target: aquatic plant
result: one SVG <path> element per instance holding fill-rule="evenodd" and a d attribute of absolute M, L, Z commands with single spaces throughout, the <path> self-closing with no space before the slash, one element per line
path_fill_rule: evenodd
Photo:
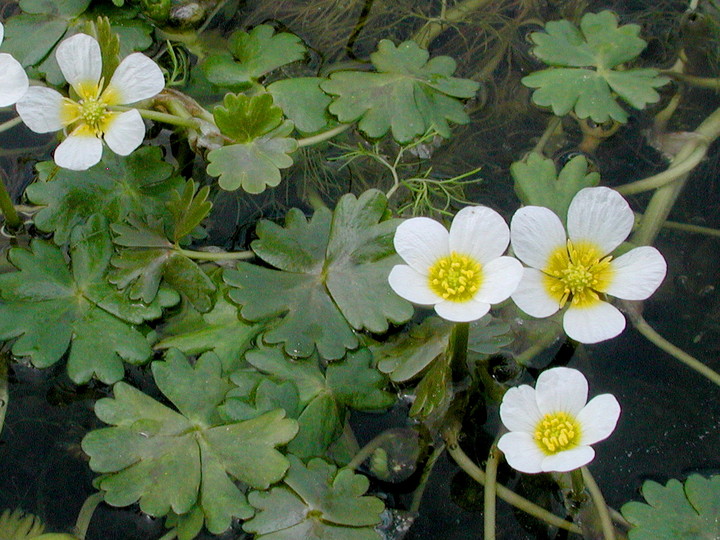
<path fill-rule="evenodd" d="M 132 507 L 156 519 L 151 537 L 190 540 L 204 534 L 268 538 L 400 538 L 422 513 L 434 489 L 473 509 L 482 506 L 485 539 L 521 533 L 551 536 L 555 528 L 606 540 L 668 534 L 680 519 L 700 535 L 712 535 L 716 478 L 644 485 L 645 500 L 612 511 L 599 488 L 614 447 L 596 445 L 613 433 L 621 409 L 607 392 L 588 401 L 587 371 L 597 387 L 609 384 L 596 344 L 619 336 L 629 320 L 639 334 L 718 385 L 717 372 L 661 336 L 641 314 L 645 299 L 651 322 L 660 303 L 676 301 L 669 284 L 650 300 L 678 259 L 666 245 L 652 246 L 662 226 L 717 236 L 715 229 L 666 221 L 680 191 L 720 133 L 720 111 L 713 112 L 691 133 L 668 132 L 686 88 L 665 86 L 671 78 L 717 88 L 683 72 L 683 50 L 672 69 L 660 70 L 630 13 L 581 13 L 582 2 L 540 4 L 518 0 L 276 2 L 266 5 L 208 0 L 193 2 L 23 0 L 4 9 L 7 34 L 0 57 L 0 104 L 16 102 L 18 115 L 0 123 L 0 133 L 10 130 L 2 157 L 33 177 L 0 184 L 0 204 L 10 247 L 0 278 L 0 411 L 4 450 L 18 443 L 14 388 L 24 373 L 47 367 L 49 384 L 68 373 L 83 406 L 94 400 L 94 416 L 72 424 L 75 440 L 35 445 L 85 456 L 97 478 L 82 484 L 89 495 L 71 534 L 46 533 L 37 538 L 85 538 L 96 506 Z M 652 126 L 644 135 L 673 162 L 645 158 L 657 168 L 631 168 L 623 153 L 650 151 L 636 142 L 640 124 Z M 497 498 L 533 517 L 521 525 L 495 521 Z M 37 519 L 5 512 L 21 533 L 41 533 Z M 637 378 L 638 391 L 623 395 L 624 419 L 643 413 L 631 399 L 649 381 Z M 462 472 L 453 481 L 433 469 L 445 454 Z M 54 135 L 32 139 L 24 149 L 13 145 L 31 132 Z M 330 24 L 326 36 L 303 35 Z M 482 485 L 482 497 L 461 497 Z M 682 466 L 707 464 L 695 455 Z"/>

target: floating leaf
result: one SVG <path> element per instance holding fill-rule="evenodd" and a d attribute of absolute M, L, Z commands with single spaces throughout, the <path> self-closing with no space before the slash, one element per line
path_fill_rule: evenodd
<path fill-rule="evenodd" d="M 332 99 L 320 87 L 320 83 L 327 79 L 317 77 L 295 77 L 270 83 L 266 89 L 272 96 L 275 103 L 280 107 L 287 118 L 291 120 L 299 131 L 307 133 L 316 132 L 326 127 L 330 116 L 326 110 Z"/>
<path fill-rule="evenodd" d="M 382 501 L 375 497 L 363 496 L 369 486 L 369 479 L 348 469 L 337 470 L 334 466 L 320 459 L 313 459 L 306 466 L 294 456 L 290 456 L 291 466 L 282 486 L 272 488 L 269 492 L 252 492 L 248 499 L 258 511 L 254 518 L 246 522 L 243 527 L 247 531 L 255 533 L 258 540 L 288 540 L 292 539 L 315 540 L 337 539 L 350 540 L 379 540 L 380 536 L 372 527 L 380 521 L 380 515 L 384 508 Z"/>
<path fill-rule="evenodd" d="M 290 361 L 279 348 L 263 348 L 246 353 L 246 360 L 262 373 L 269 375 L 277 382 L 292 382 L 297 387 L 299 402 L 302 412 L 298 415 L 299 435 L 287 446 L 290 451 L 303 457 L 323 455 L 329 446 L 340 434 L 344 425 L 346 407 L 362 410 L 379 410 L 387 408 L 394 402 L 394 397 L 383 390 L 385 379 L 372 365 L 372 356 L 367 349 L 349 352 L 345 359 L 331 363 L 323 374 L 315 355 L 306 360 Z"/>
<path fill-rule="evenodd" d="M 228 287 L 224 282 L 212 280 L 216 287 L 216 299 L 212 311 L 202 314 L 188 305 L 183 312 L 168 320 L 166 325 L 160 330 L 160 341 L 154 345 L 156 349 L 176 348 L 189 355 L 195 355 L 210 351 L 216 352 L 221 361 L 224 373 L 231 373 L 243 364 L 242 354 L 251 347 L 256 337 L 266 326 L 261 323 L 249 323 L 239 318 L 237 306 L 226 299 Z"/>
<path fill-rule="evenodd" d="M 222 133 L 238 143 L 247 143 L 268 133 L 279 126 L 283 119 L 282 110 L 278 107 L 273 105 L 273 97 L 269 94 L 261 94 L 250 97 L 242 94 L 226 94 L 223 102 L 224 106 L 218 106 L 212 111 L 216 124 Z"/>
<path fill-rule="evenodd" d="M 85 222 L 92 214 L 102 214 L 110 223 L 121 222 L 130 214 L 163 216 L 169 214 L 164 202 L 169 199 L 174 190 L 183 190 L 182 179 L 172 176 L 172 166 L 163 161 L 161 148 L 156 147 L 141 147 L 126 158 L 106 151 L 101 162 L 87 171 L 73 171 L 58 168 L 53 162 L 44 162 L 37 165 L 40 181 L 28 186 L 26 193 L 33 205 L 46 206 L 34 215 L 34 221 L 39 230 L 54 233 L 54 240 L 59 245 L 65 244 L 74 225 Z"/>
<path fill-rule="evenodd" d="M 177 246 L 167 239 L 162 221 L 149 216 L 145 222 L 134 216 L 128 216 L 128 224 L 113 224 L 112 229 L 116 236 L 114 240 L 116 245 L 127 247 L 111 258 L 111 262 L 115 269 L 110 273 L 109 280 L 123 290 L 127 288 L 130 298 L 148 303 L 154 299 L 158 291 L 162 280 L 179 292 L 183 293 L 198 311 L 205 312 L 212 308 L 214 298 L 215 286 L 205 272 L 193 261 L 178 251 Z"/>
<path fill-rule="evenodd" d="M 629 540 L 713 540 L 720 537 L 720 474 L 707 478 L 693 473 L 684 484 L 672 478 L 665 486 L 649 480 L 643 483 L 642 493 L 647 503 L 633 502 L 626 503 L 621 509 L 623 516 L 634 526 L 628 533 Z"/>
<path fill-rule="evenodd" d="M 5 303 L 0 304 L 0 339 L 18 338 L 12 348 L 14 355 L 28 356 L 36 367 L 46 367 L 55 364 L 70 347 L 67 368 L 70 378 L 77 383 L 86 383 L 94 376 L 108 384 L 123 379 L 123 360 L 136 364 L 146 361 L 152 354 L 146 338 L 132 326 L 161 316 L 163 307 L 176 303 L 178 299 L 174 292 L 163 290 L 150 305 L 132 302 L 107 283 L 105 276 L 112 250 L 106 222 L 101 216 L 93 216 L 85 226 L 75 227 L 71 237 L 72 270 L 68 268 L 61 250 L 40 239 L 32 240 L 30 251 L 18 248 L 11 250 L 9 258 L 19 271 L 0 275 L 0 294 Z"/>
<path fill-rule="evenodd" d="M 565 221 L 570 203 L 576 194 L 583 188 L 597 186 L 600 181 L 600 175 L 596 172 L 588 172 L 588 161 L 581 154 L 570 159 L 558 174 L 553 160 L 533 152 L 523 161 L 519 161 L 512 164 L 510 169 L 515 183 L 515 191 L 523 204 L 548 207 Z"/>
<path fill-rule="evenodd" d="M 105 502 L 115 506 L 125 506 L 139 501 L 142 511 L 154 516 L 164 516 L 171 510 L 177 514 L 184 514 L 198 507 L 202 509 L 208 530 L 217 535 L 228 529 L 234 517 L 246 519 L 253 513 L 236 481 L 257 489 L 264 489 L 283 477 L 289 465 L 288 460 L 275 448 L 290 441 L 297 432 L 297 422 L 285 418 L 280 409 L 243 422 L 222 423 L 217 409 L 230 385 L 222 378 L 220 360 L 211 353 L 204 355 L 192 367 L 180 353 L 170 352 L 164 362 L 154 362 L 152 366 L 156 383 L 165 396 L 178 408 L 176 412 L 122 381 L 114 386 L 114 398 L 100 399 L 94 408 L 99 419 L 113 426 L 92 431 L 82 441 L 83 450 L 89 455 L 92 470 L 105 474 L 96 483 L 105 493 Z"/>
<path fill-rule="evenodd" d="M 429 53 L 412 41 L 405 41 L 396 47 L 390 40 L 384 39 L 379 42 L 377 51 L 369 56 L 378 72 L 342 71 L 334 72 L 326 82 L 321 83 L 321 89 L 336 97 L 328 109 L 342 122 L 353 122 L 359 119 L 358 128 L 370 137 L 381 137 L 391 130 L 393 136 L 398 142 L 405 143 L 433 129 L 447 139 L 450 135 L 449 120 L 462 125 L 470 120 L 458 98 L 469 98 L 474 96 L 479 86 L 477 82 L 452 76 L 456 68 L 455 60 L 446 56 L 439 56 L 429 60 Z"/>
<path fill-rule="evenodd" d="M 656 103 L 661 98 L 655 89 L 669 82 L 668 77 L 660 77 L 656 69 L 618 68 L 621 64 L 635 59 L 646 46 L 645 41 L 639 37 L 640 27 L 634 24 L 619 26 L 617 16 L 608 10 L 596 14 L 588 13 L 582 17 L 579 29 L 567 20 L 547 22 L 544 32 L 533 32 L 530 37 L 536 45 L 532 51 L 537 57 L 554 67 L 528 75 L 522 79 L 523 84 L 536 89 L 531 99 L 538 105 L 552 107 L 554 114 L 561 116 L 573 110 L 579 118 L 590 118 L 599 124 L 611 119 L 623 123 L 627 121 L 628 115 L 616 101 L 614 93 L 636 109 L 642 109 L 649 103 Z"/>
<path fill-rule="evenodd" d="M 173 191 L 171 200 L 166 203 L 167 206 L 173 218 L 173 239 L 176 244 L 183 238 L 193 232 L 208 214 L 212 208 L 212 203 L 207 200 L 209 193 L 209 186 L 200 187 L 192 180 L 188 180 L 181 194 L 179 191 Z"/>
<path fill-rule="evenodd" d="M 233 144 L 212 150 L 208 155 L 207 174 L 218 177 L 220 187 L 228 191 L 235 191 L 241 187 L 247 192 L 253 194 L 261 193 L 267 187 L 277 186 L 281 180 L 280 170 L 291 166 L 293 161 L 289 154 L 297 150 L 297 140 L 287 137 L 293 130 L 292 122 L 285 121 L 272 131 L 245 143 Z"/>
<path fill-rule="evenodd" d="M 285 32 L 275 34 L 274 28 L 268 25 L 259 25 L 249 32 L 237 31 L 231 35 L 228 45 L 233 57 L 225 54 L 209 56 L 204 64 L 203 68 L 208 80 L 216 85 L 230 87 L 243 87 L 267 73 L 289 63 L 300 60 L 304 57 L 306 49 L 301 40 L 295 35 Z"/>
<path fill-rule="evenodd" d="M 383 193 L 371 189 L 359 197 L 349 194 L 341 198 L 334 212 L 323 208 L 317 211 L 309 222 L 297 208 L 287 213 L 284 227 L 262 220 L 257 227 L 258 238 L 251 247 L 260 258 L 281 270 L 274 270 L 247 263 L 239 263 L 235 271 L 226 271 L 224 279 L 233 289 L 229 298 L 242 306 L 241 314 L 246 320 L 255 321 L 271 317 L 280 317 L 278 323 L 263 336 L 268 343 L 283 343 L 287 354 L 298 357 L 308 357 L 316 347 L 323 359 L 338 359 L 359 343 L 352 329 L 381 333 L 387 331 L 389 322 L 397 323 L 404 322 L 412 316 L 412 306 L 392 292 L 387 282 L 387 275 L 399 259 L 394 253 L 392 239 L 399 220 L 384 220 L 387 203 Z"/>

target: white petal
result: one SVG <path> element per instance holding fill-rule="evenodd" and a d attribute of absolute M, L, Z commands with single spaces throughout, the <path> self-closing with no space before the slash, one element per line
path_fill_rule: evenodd
<path fill-rule="evenodd" d="M 504 253 L 508 246 L 509 240 L 509 228 L 502 216 L 492 209 L 483 206 L 465 207 L 457 213 L 450 227 L 449 240 L 449 247 L 451 251 L 471 256 L 482 264 L 486 264 Z"/>
<path fill-rule="evenodd" d="M 495 304 L 503 301 L 509 297 L 516 289 L 523 275 L 523 268 L 520 262 L 513 257 L 502 256 L 495 259 L 483 266 L 482 271 L 482 280 L 481 285 L 474 298 L 479 301 L 491 304 Z"/>
<path fill-rule="evenodd" d="M 566 472 L 574 470 L 590 463 L 596 454 L 590 446 L 579 446 L 553 455 L 545 456 L 541 465 L 543 472 Z"/>
<path fill-rule="evenodd" d="M 85 170 L 98 163 L 102 156 L 102 141 L 96 137 L 84 135 L 80 136 L 71 134 L 68 138 L 59 145 L 55 151 L 54 156 L 55 163 L 61 167 L 72 170 Z"/>
<path fill-rule="evenodd" d="M 79 95 L 83 96 L 82 85 L 97 85 L 102 74 L 102 61 L 100 47 L 97 41 L 87 34 L 76 34 L 61 42 L 56 49 L 56 58 L 59 66 L 65 78 L 72 86 Z"/>
<path fill-rule="evenodd" d="M 512 248 L 515 255 L 526 264 L 535 268 L 542 269 L 546 267 L 549 256 L 555 249 L 566 246 L 566 237 L 565 230 L 558 216 L 547 208 L 534 206 L 527 206 L 517 210 L 511 221 L 510 229 Z"/>
<path fill-rule="evenodd" d="M 587 402 L 588 390 L 588 384 L 586 379 L 580 371 L 571 368 L 557 367 L 546 370 L 539 375 L 535 388 L 535 395 L 539 410 L 542 414 L 562 412 L 575 416 L 581 411 Z"/>
<path fill-rule="evenodd" d="M 613 271 L 612 281 L 604 292 L 619 298 L 629 300 L 645 300 L 659 287 L 665 277 L 667 270 L 666 260 L 656 248 L 649 246 L 642 246 L 633 249 L 611 262 Z"/>
<path fill-rule="evenodd" d="M 61 117 L 63 97 L 60 93 L 52 89 L 44 87 L 34 86 L 29 88 L 23 97 L 17 102 L 16 107 L 18 113 L 23 122 L 33 131 L 37 133 L 44 133 L 61 130 L 63 126 Z"/>
<path fill-rule="evenodd" d="M 546 456 L 539 448 L 533 439 L 532 435 L 524 432 L 511 432 L 503 435 L 498 442 L 498 448 L 504 453 L 507 463 L 515 469 L 521 472 L 532 474 L 542 472 L 542 463 Z"/>
<path fill-rule="evenodd" d="M 608 254 L 620 245 L 628 236 L 634 223 L 634 215 L 631 208 L 622 196 L 616 191 L 606 187 L 596 187 L 581 189 L 574 198 L 569 206 L 567 223 L 568 235 L 573 242 L 580 241 L 591 241 L 598 246 L 603 254 Z"/>
<path fill-rule="evenodd" d="M 603 394 L 595 397 L 583 408 L 577 416 L 577 419 L 581 425 L 581 444 L 586 445 L 592 444 L 605 439 L 614 431 L 620 414 L 620 406 L 616 398 L 610 394 Z"/>
<path fill-rule="evenodd" d="M 128 104 L 150 98 L 156 95 L 164 88 L 165 82 L 162 72 L 156 63 L 148 57 L 141 53 L 133 53 L 123 59 L 115 71 L 105 91 L 113 94 L 113 99 L 108 102 L 112 105 L 121 104 Z"/>
<path fill-rule="evenodd" d="M 396 251 L 410 267 L 423 274 L 427 274 L 428 270 L 439 258 L 449 255 L 448 232 L 442 224 L 429 218 L 419 217 L 406 220 L 397 227 L 394 239 L 394 244 Z"/>
<path fill-rule="evenodd" d="M 145 126 L 140 114 L 135 108 L 131 110 L 124 112 L 113 117 L 111 122 L 104 133 L 104 140 L 112 151 L 123 156 L 128 155 L 134 151 L 143 141 L 145 134 Z"/>
<path fill-rule="evenodd" d="M 570 307 L 566 312 L 563 318 L 563 327 L 567 335 L 578 342 L 590 344 L 610 339 L 620 334 L 625 328 L 625 318 L 619 310 L 607 302 L 600 301 L 591 306 L 584 308 Z"/>
<path fill-rule="evenodd" d="M 463 302 L 454 302 L 446 300 L 441 301 L 435 305 L 435 310 L 439 316 L 447 320 L 455 322 L 469 322 L 474 321 L 482 317 L 489 312 L 490 304 L 473 299 Z"/>
<path fill-rule="evenodd" d="M 6 106 L 14 104 L 24 95 L 28 88 L 28 79 L 26 74 L 20 63 L 10 55 L 5 53 L 0 53 L 0 106 Z"/>
<path fill-rule="evenodd" d="M 410 266 L 404 265 L 396 265 L 392 269 L 388 277 L 388 281 L 392 289 L 401 297 L 411 302 L 422 305 L 432 305 L 442 301 L 442 298 L 434 293 L 428 286 L 428 278 L 414 270 Z"/>
<path fill-rule="evenodd" d="M 517 288 L 511 297 L 518 307 L 523 311 L 529 315 L 540 318 L 549 316 L 557 312 L 560 306 L 558 301 L 548 294 L 544 284 L 545 275 L 541 272 L 533 268 L 524 268 L 521 280 Z"/>
<path fill-rule="evenodd" d="M 503 397 L 500 407 L 500 415 L 503 425 L 510 431 L 521 431 L 533 434 L 538 423 L 542 415 L 537 407 L 537 403 L 535 397 L 535 389 L 527 385 L 509 388 Z"/>
<path fill-rule="evenodd" d="M 0 43 L 1 45 L 4 39 L 4 27 L 1 22 L 0 25 Z"/>

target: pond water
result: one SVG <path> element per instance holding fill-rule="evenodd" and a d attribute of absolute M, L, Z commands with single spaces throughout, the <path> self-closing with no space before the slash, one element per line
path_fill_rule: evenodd
<path fill-rule="evenodd" d="M 491 0 L 453 31 L 445 31 L 432 43 L 431 55 L 450 55 L 458 61 L 457 75 L 481 81 L 481 91 L 466 106 L 472 120 L 465 126 L 454 125 L 451 139 L 427 150 L 432 157 L 403 165 L 406 178 L 432 167 L 433 179 L 449 178 L 480 167 L 481 182 L 465 188 L 466 199 L 495 208 L 508 219 L 519 205 L 508 168 L 536 144 L 550 116 L 530 103 L 530 92 L 518 80 L 538 66 L 526 37 L 542 19 L 613 8 L 625 23 L 638 22 L 650 45 L 642 58 L 646 64 L 669 68 L 683 42 L 679 27 L 688 2 L 543 2 Z M 559 337 L 541 353 L 538 367 L 554 362 L 581 370 L 589 382 L 591 395 L 614 393 L 623 409 L 613 437 L 595 445 L 596 458 L 589 466 L 610 507 L 617 509 L 630 500 L 640 500 L 640 487 L 647 478 L 665 484 L 671 477 L 683 480 L 694 471 L 707 476 L 720 473 L 720 403 L 717 386 L 653 345 L 629 325 L 618 338 L 594 345 L 573 345 Z M 92 412 L 95 400 L 112 395 L 110 387 L 96 381 L 79 387 L 66 376 L 64 363 L 40 371 L 11 356 L 6 345 L 3 353 L 9 361 L 9 405 L 0 437 L 0 509 L 19 508 L 39 516 L 51 530 L 70 531 L 85 499 L 94 492 L 92 471 L 79 443 L 88 431 L 104 426 Z M 348 60 L 343 48 L 349 39 L 356 58 L 364 61 L 380 39 L 408 39 L 432 14 L 436 16 L 440 2 L 331 0 L 262 2 L 227 2 L 207 31 L 211 36 L 268 22 L 302 37 L 311 49 L 308 64 L 284 68 L 287 76 Z M 642 306 L 644 319 L 669 341 L 720 372 L 720 237 L 664 228 L 654 243 L 668 261 L 668 275 L 658 292 Z M 343 150 L 331 146 L 305 151 L 304 159 L 284 174 L 281 186 L 257 196 L 218 192 L 207 227 L 210 242 L 229 250 L 247 249 L 259 217 L 279 219 L 292 205 L 311 212 L 309 200 L 318 195 L 331 207 L 342 193 L 374 187 L 387 190 L 391 182 L 386 169 L 371 160 L 333 161 Z M 372 480 L 370 492 L 384 499 L 388 508 L 397 510 L 396 528 L 404 516 L 412 526 L 406 533 L 388 533 L 388 540 L 481 539 L 483 524 L 483 489 L 461 470 L 447 453 L 441 454 L 429 477 L 417 515 L 407 516 L 422 471 L 397 484 Z M 602 176 L 602 185 L 617 186 L 664 171 L 669 163 L 646 139 L 655 109 L 632 112 L 629 122 L 588 156 Z M 670 214 L 670 220 L 720 230 L 720 152 L 714 143 L 700 165 L 695 169 Z M 53 146 L 47 137 L 31 138 L 22 126 L 0 134 L 0 165 L 18 203 L 26 204 L 21 192 L 32 179 L 34 161 L 48 159 Z M 136 505 L 117 509 L 103 504 L 95 511 L 87 540 L 114 538 L 133 540 L 160 538 L 165 532 L 162 520 L 145 516 Z M 500 423 L 496 407 L 490 407 L 487 420 L 475 415 L 485 398 L 476 391 L 463 418 L 461 446 L 471 459 L 482 466 Z M 387 429 L 419 425 L 408 417 L 409 401 L 401 400 L 386 413 L 351 412 L 350 423 L 361 447 Z M 687 88 L 667 131 L 691 131 L 720 105 L 720 96 L 712 90 Z M 572 538 L 545 527 L 499 500 L 497 538 L 510 540 Z M 575 122 L 567 119 L 550 153 L 560 164 L 576 153 L 581 134 Z M 698 52 L 698 76 L 717 77 L 720 65 L 706 62 L 720 51 L 717 33 Z M 126 367 L 126 382 L 157 396 L 148 367 Z M 527 493 L 533 488 L 502 462 L 497 476 L 500 483 Z M 521 342 L 506 347 L 495 359 L 512 357 L 522 350 Z M 644 208 L 650 196 L 643 194 L 628 197 L 635 210 Z M 219 538 L 249 538 L 238 524 Z M 167 132 L 156 131 L 154 142 L 172 149 Z M 196 162 L 193 172 L 197 180 L 213 181 Z M 5 21 L 18 10 L 14 2 L 4 2 Z M 398 146 L 387 142 L 380 151 L 393 157 Z M 352 134 L 343 143 L 356 146 L 362 139 Z M 209 13 L 214 2 L 198 2 Z M 517 381 L 529 384 L 532 379 L 526 373 Z M 397 384 L 392 389 L 402 395 L 407 389 Z M 218 538 L 204 532 L 199 538 Z"/>

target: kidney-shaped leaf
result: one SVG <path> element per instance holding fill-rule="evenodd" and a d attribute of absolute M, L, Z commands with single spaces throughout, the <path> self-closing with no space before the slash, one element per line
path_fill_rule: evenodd
<path fill-rule="evenodd" d="M 554 67 L 530 74 L 522 79 L 523 84 L 536 89 L 532 98 L 536 104 L 551 107 L 556 115 L 561 116 L 573 111 L 581 118 L 589 118 L 599 123 L 612 119 L 622 123 L 627 121 L 627 114 L 615 99 L 614 93 L 636 109 L 642 109 L 649 103 L 656 103 L 661 98 L 655 89 L 669 82 L 669 78 L 658 76 L 657 70 L 636 68 L 626 69 L 615 69 L 621 64 L 636 58 L 645 47 L 645 41 L 639 37 L 640 27 L 634 24 L 619 26 L 617 17 L 610 10 L 597 13 L 586 13 L 581 20 L 579 29 L 567 20 L 547 22 L 545 31 L 530 34 L 535 46 L 532 52 L 540 59 Z"/>
<path fill-rule="evenodd" d="M 384 505 L 379 498 L 364 495 L 369 485 L 368 479 L 346 468 L 337 471 L 336 467 L 320 459 L 312 459 L 306 467 L 296 456 L 290 456 L 291 467 L 284 481 L 285 486 L 276 487 L 268 492 L 252 492 L 249 496 L 250 503 L 259 510 L 256 516 L 244 524 L 244 530 L 258 534 L 257 539 L 268 540 L 292 539 L 317 540 L 337 539 L 358 540 L 377 540 L 381 537 L 372 527 L 379 522 Z"/>
<path fill-rule="evenodd" d="M 230 385 L 222 378 L 220 360 L 212 353 L 203 355 L 193 367 L 179 353 L 169 355 L 167 361 L 153 363 L 153 372 L 159 388 L 178 408 L 179 412 L 164 405 L 124 382 L 114 385 L 114 397 L 97 401 L 95 409 L 99 419 L 113 426 L 92 431 L 82 441 L 83 450 L 89 455 L 92 470 L 105 474 L 98 481 L 98 487 L 105 491 L 105 501 L 116 506 L 124 506 L 139 501 L 141 510 L 153 516 L 164 516 L 171 510 L 177 514 L 184 514 L 199 506 L 203 511 L 207 528 L 218 535 L 230 527 L 233 517 L 248 518 L 253 513 L 236 481 L 257 489 L 264 489 L 283 477 L 289 465 L 288 460 L 275 448 L 290 441 L 297 433 L 297 422 L 284 417 L 284 412 L 278 409 L 249 420 L 233 423 L 223 423 L 216 409 Z"/>

